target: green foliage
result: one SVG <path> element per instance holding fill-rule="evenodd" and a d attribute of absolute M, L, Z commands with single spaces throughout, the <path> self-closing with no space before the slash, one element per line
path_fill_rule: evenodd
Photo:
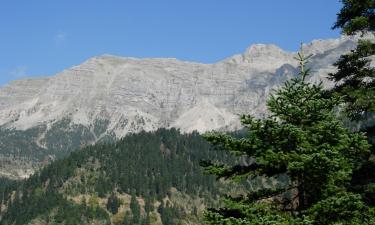
<path fill-rule="evenodd" d="M 351 53 L 341 56 L 338 61 L 334 64 L 339 70 L 335 73 L 330 74 L 330 79 L 334 81 L 336 84 L 333 90 L 333 93 L 342 97 L 345 104 L 344 109 L 349 118 L 357 120 L 367 118 L 371 112 L 375 112 L 375 68 L 369 66 L 371 62 L 370 56 L 375 55 L 375 44 L 369 41 L 361 40 L 356 49 L 351 51 Z"/>
<path fill-rule="evenodd" d="M 0 219 L 5 209 L 4 205 L 6 206 L 8 202 L 11 202 L 12 196 L 14 190 L 17 190 L 18 187 L 20 182 L 19 181 L 15 181 L 5 178 L 0 177 Z M 0 221 L 1 223 L 1 219 Z"/>
<path fill-rule="evenodd" d="M 287 213 L 283 213 L 276 209 L 273 209 L 269 204 L 257 203 L 251 203 L 244 201 L 236 201 L 228 199 L 225 199 L 225 204 L 226 208 L 218 209 L 210 209 L 205 213 L 205 217 L 209 224 L 222 225 L 249 225 L 247 224 L 256 225 L 277 225 L 281 224 L 285 225 L 300 224 L 309 224 L 309 220 L 298 220 Z"/>
<path fill-rule="evenodd" d="M 1 154 L 7 156 L 11 155 L 13 156 L 17 156 L 17 158 L 26 158 L 29 160 L 41 160 L 44 156 L 43 149 L 31 140 L 36 140 L 40 133 L 45 128 L 41 127 L 32 128 L 24 131 L 22 131 L 0 127 L 0 146 Z"/>
<path fill-rule="evenodd" d="M 95 138 L 88 128 L 82 125 L 73 124 L 70 118 L 65 118 L 60 121 L 56 122 L 46 133 L 44 138 L 45 146 L 48 151 L 46 152 L 51 152 L 55 155 L 59 157 L 63 157 L 68 155 L 71 151 L 75 150 L 88 143 L 92 143 L 95 139 Z"/>
<path fill-rule="evenodd" d="M 108 135 L 97 141 L 95 136 L 99 137 L 107 128 L 109 121 L 107 120 L 96 120 L 92 126 L 93 127 L 86 127 L 82 125 L 73 124 L 69 118 L 63 118 L 63 119 L 53 124 L 48 128 L 44 125 L 34 127 L 29 129 L 23 130 L 10 129 L 5 127 L 0 127 L 0 151 L 1 155 L 14 158 L 15 161 L 28 163 L 41 164 L 47 157 L 54 156 L 58 158 L 65 157 L 71 152 L 95 141 L 102 142 L 113 142 L 115 137 Z"/>
<path fill-rule="evenodd" d="M 120 208 L 121 202 L 120 200 L 113 192 L 108 199 L 106 207 L 108 211 L 109 210 L 112 214 L 117 214 L 118 210 L 119 206 Z"/>
<path fill-rule="evenodd" d="M 8 203 L 8 209 L 1 219 L 1 224 L 11 224 L 20 225 L 25 224 L 38 217 L 42 217 L 46 220 L 54 221 L 55 224 L 60 224 L 63 222 L 66 224 L 76 225 L 85 224 L 90 224 L 87 222 L 94 220 L 94 219 L 106 222 L 105 224 L 109 224 L 109 218 L 106 212 L 99 208 L 87 207 L 83 205 L 77 205 L 64 198 L 61 194 L 54 192 L 45 192 L 38 189 L 31 192 L 22 191 L 22 196 L 16 192 L 16 196 Z"/>
<path fill-rule="evenodd" d="M 132 224 L 139 224 L 141 220 L 141 211 L 140 206 L 138 202 L 134 193 L 133 193 L 131 197 L 130 207 L 132 214 Z"/>
<path fill-rule="evenodd" d="M 371 224 L 375 223 L 374 214 L 364 203 L 360 195 L 351 193 L 343 192 L 338 195 L 330 196 L 320 201 L 308 210 L 311 216 L 311 217 L 316 224 L 331 224 L 333 220 L 338 224 L 356 225 Z"/>
<path fill-rule="evenodd" d="M 96 194 L 92 195 L 89 199 L 89 200 L 88 204 L 90 208 L 97 209 L 99 207 L 98 196 Z"/>
<path fill-rule="evenodd" d="M 299 55 L 301 70 L 299 77 L 286 82 L 282 88 L 272 95 L 267 104 L 271 115 L 263 119 L 256 119 L 249 115 L 244 115 L 240 118 L 242 123 L 248 130 L 248 136 L 240 139 L 218 133 L 208 133 L 204 136 L 211 144 L 243 159 L 248 159 L 236 164 L 220 163 L 209 161 L 203 163 L 206 171 L 219 177 L 232 180 L 253 179 L 260 177 L 276 178 L 285 174 L 291 179 L 289 183 L 276 189 L 265 189 L 235 197 L 226 196 L 223 208 L 209 210 L 205 216 L 209 224 L 333 224 L 352 221 L 360 221 L 366 224 L 371 216 L 370 211 L 363 203 L 361 197 L 347 191 L 353 169 L 357 167 L 369 153 L 369 146 L 363 133 L 354 133 L 345 128 L 342 123 L 335 116 L 334 110 L 339 101 L 336 97 L 326 95 L 321 84 L 313 84 L 305 82 L 305 77 L 309 75 L 304 66 L 308 58 L 301 53 Z M 354 200 L 353 205 L 343 205 L 351 200 Z M 329 215 L 331 212 L 340 216 Z"/>
<path fill-rule="evenodd" d="M 341 0 L 343 4 L 341 11 L 337 15 L 337 20 L 332 29 L 342 28 L 344 33 L 350 35 L 355 33 L 359 31 L 361 32 L 366 31 L 374 31 L 375 27 L 375 0 Z"/>
<path fill-rule="evenodd" d="M 177 214 L 177 218 L 181 216 L 181 213 L 179 209 L 175 207 L 170 205 L 169 202 L 164 203 L 164 201 L 158 208 L 158 212 L 160 213 L 161 219 L 163 224 L 174 225 L 178 225 L 180 224 L 178 220 L 176 220 L 176 216 Z"/>
<path fill-rule="evenodd" d="M 132 224 L 131 221 L 131 216 L 128 210 L 125 214 L 124 221 L 123 219 L 122 225 L 131 225 Z"/>
<path fill-rule="evenodd" d="M 330 74 L 330 77 L 336 84 L 331 93 L 342 98 L 343 102 L 340 106 L 344 117 L 348 117 L 351 122 L 351 126 L 367 133 L 368 140 L 372 145 L 372 152 L 362 164 L 354 170 L 350 189 L 356 193 L 360 193 L 365 200 L 367 204 L 375 206 L 375 191 L 370 187 L 375 186 L 375 153 L 375 125 L 374 121 L 375 109 L 375 68 L 371 66 L 371 62 L 375 54 L 375 43 L 371 40 L 360 40 L 356 49 L 347 54 L 341 56 L 338 61 L 334 64 L 339 70 L 335 73 Z M 358 32 L 363 34 L 368 33 L 373 34 L 375 26 L 375 0 L 344 0 L 343 7 L 338 15 L 337 21 L 334 27 L 343 29 L 343 33 L 351 35 Z"/>
<path fill-rule="evenodd" d="M 147 197 L 145 201 L 145 208 L 146 214 L 148 214 L 154 210 L 153 202 L 151 198 L 149 197 Z"/>
<path fill-rule="evenodd" d="M 78 214 L 82 213 L 87 222 L 97 219 L 105 221 L 108 216 L 100 203 L 102 199 L 107 199 L 105 207 L 112 215 L 117 213 L 121 203 L 116 194 L 133 193 L 132 209 L 138 224 L 145 223 L 150 220 L 149 215 L 154 211 L 153 204 L 156 199 L 160 200 L 171 196 L 171 189 L 175 188 L 182 194 L 191 196 L 192 198 L 205 197 L 204 204 L 209 204 L 215 197 L 222 185 L 216 183 L 213 176 L 207 177 L 200 166 L 200 158 L 214 158 L 229 161 L 225 154 L 212 151 L 210 146 L 198 133 L 186 134 L 181 134 L 175 129 L 168 130 L 161 129 L 154 132 L 142 132 L 138 134 L 132 134 L 115 143 L 99 144 L 82 149 L 71 153 L 69 157 L 57 160 L 44 168 L 25 181 L 13 182 L 7 180 L 0 184 L 0 194 L 4 192 L 4 198 L 10 210 L 0 213 L 3 217 L 0 223 L 12 224 L 18 220 L 17 224 L 26 224 L 36 218 L 41 218 L 45 221 L 49 218 L 52 222 L 54 217 L 66 224 L 68 216 L 58 209 L 63 208 L 74 212 L 68 222 L 79 218 Z M 166 214 L 170 215 L 176 223 L 185 216 L 181 211 L 169 205 Z M 70 201 L 68 197 L 83 196 L 89 195 L 88 200 L 81 200 L 78 204 Z M 141 206 L 135 207 L 135 195 L 145 200 L 144 212 Z M 11 201 L 11 196 L 17 194 L 19 201 Z M 124 223 L 134 224 L 131 217 L 127 218 Z M 59 212 L 54 216 L 55 211 Z"/>

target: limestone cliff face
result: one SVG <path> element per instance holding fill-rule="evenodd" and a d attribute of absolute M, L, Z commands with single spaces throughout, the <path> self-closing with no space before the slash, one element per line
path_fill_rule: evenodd
<path fill-rule="evenodd" d="M 180 61 L 175 59 L 145 59 L 125 58 L 107 55 L 92 58 L 77 66 L 67 69 L 52 77 L 14 81 L 0 89 L 0 126 L 24 130 L 41 125 L 50 126 L 63 118 L 70 118 L 72 124 L 88 126 L 98 120 L 110 120 L 104 133 L 111 133 L 118 137 L 122 137 L 128 133 L 143 130 L 154 130 L 160 127 L 176 127 L 185 132 L 196 130 L 201 132 L 214 129 L 234 129 L 239 127 L 238 115 L 248 113 L 258 116 L 266 114 L 265 102 L 269 93 L 287 79 L 298 73 L 294 52 L 286 52 L 274 45 L 253 45 L 240 55 L 236 55 L 214 64 L 204 64 Z M 342 54 L 355 47 L 357 38 L 343 37 L 339 39 L 314 41 L 304 46 L 306 52 L 314 54 L 310 65 L 313 71 L 312 81 L 324 80 L 326 85 L 330 85 L 323 77 L 334 70 L 332 64 Z"/>
<path fill-rule="evenodd" d="M 251 46 L 242 54 L 236 55 L 213 64 L 186 62 L 168 58 L 145 59 L 127 58 L 105 55 L 92 58 L 77 66 L 65 70 L 54 76 L 42 78 L 17 80 L 0 88 L 0 175 L 12 178 L 21 178 L 29 176 L 36 169 L 78 148 L 98 142 L 113 141 L 130 133 L 174 127 L 184 132 L 218 130 L 233 130 L 239 128 L 239 114 L 250 114 L 259 117 L 267 114 L 266 101 L 270 93 L 288 79 L 299 74 L 294 52 L 286 52 L 274 45 L 259 44 Z M 356 46 L 357 37 L 351 38 L 343 36 L 339 39 L 319 40 L 304 45 L 305 54 L 314 54 L 309 66 L 312 70 L 311 82 L 323 82 L 326 87 L 333 85 L 325 77 L 336 69 L 332 65 L 343 53 L 347 53 Z"/>

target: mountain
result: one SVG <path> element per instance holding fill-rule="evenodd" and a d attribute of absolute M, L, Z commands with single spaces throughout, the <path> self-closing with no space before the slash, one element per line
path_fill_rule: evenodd
<path fill-rule="evenodd" d="M 0 175 L 14 178 L 27 177 L 36 169 L 53 161 L 56 157 L 63 156 L 75 149 L 99 142 L 111 142 L 131 133 L 155 130 L 159 128 L 178 128 L 183 132 L 215 130 L 235 130 L 240 128 L 238 114 L 250 113 L 259 117 L 266 114 L 265 101 L 273 89 L 289 78 L 297 74 L 297 64 L 294 52 L 286 52 L 274 45 L 257 44 L 250 47 L 242 54 L 236 55 L 213 64 L 208 64 L 180 61 L 176 59 L 164 58 L 145 59 L 127 58 L 105 55 L 92 58 L 79 65 L 65 70 L 51 77 L 17 80 L 0 88 Z M 347 52 L 355 47 L 357 38 L 344 36 L 339 39 L 319 40 L 304 45 L 304 52 L 314 54 L 310 64 L 313 74 L 311 81 L 315 82 L 322 79 L 327 88 L 331 85 L 324 77 L 335 69 L 332 65 L 340 55 Z"/>

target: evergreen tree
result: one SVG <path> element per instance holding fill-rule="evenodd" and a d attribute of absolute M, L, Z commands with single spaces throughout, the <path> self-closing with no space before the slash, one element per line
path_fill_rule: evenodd
<path fill-rule="evenodd" d="M 337 20 L 333 27 L 333 29 L 339 28 L 343 29 L 343 33 L 351 35 L 359 31 L 375 31 L 375 11 L 374 13 L 375 5 L 375 0 L 341 0 L 343 7 L 337 15 Z"/>
<path fill-rule="evenodd" d="M 121 202 L 120 200 L 113 192 L 108 199 L 107 204 L 106 206 L 109 211 L 113 214 L 117 214 L 118 210 L 119 206 L 120 208 Z"/>
<path fill-rule="evenodd" d="M 131 197 L 130 210 L 131 208 L 132 214 L 132 224 L 139 224 L 141 220 L 141 215 L 140 206 L 136 198 L 136 196 L 134 192 Z"/>
<path fill-rule="evenodd" d="M 298 77 L 286 82 L 282 88 L 272 95 L 267 104 L 271 115 L 263 119 L 256 119 L 249 115 L 242 115 L 241 121 L 248 131 L 248 135 L 243 138 L 236 138 L 220 133 L 208 133 L 204 135 L 207 141 L 219 148 L 239 157 L 238 164 L 230 164 L 209 161 L 201 162 L 207 172 L 215 175 L 219 178 L 235 180 L 247 179 L 252 180 L 259 178 L 277 179 L 287 174 L 291 182 L 272 188 L 264 188 L 239 196 L 225 196 L 223 208 L 211 209 L 206 212 L 206 220 L 210 224 L 367 224 L 374 221 L 372 211 L 364 204 L 360 195 L 348 191 L 347 187 L 353 170 L 368 152 L 369 146 L 365 136 L 361 133 L 354 133 L 345 128 L 339 120 L 335 117 L 334 108 L 338 103 L 338 98 L 326 95 L 321 83 L 317 84 L 306 83 L 305 79 L 309 74 L 309 70 L 305 66 L 310 56 L 304 56 L 302 51 L 297 55 L 300 63 L 300 73 Z"/>
<path fill-rule="evenodd" d="M 151 198 L 148 196 L 147 196 L 145 200 L 145 208 L 146 214 L 148 214 L 154 210 L 153 202 Z"/>
<path fill-rule="evenodd" d="M 371 61 L 371 56 L 375 55 L 375 43 L 371 40 L 360 40 L 356 49 L 352 50 L 349 54 L 342 55 L 334 65 L 338 68 L 338 72 L 330 74 L 330 77 L 336 84 L 333 92 L 340 95 L 344 100 L 345 104 L 344 108 L 349 118 L 357 120 L 362 119 L 368 119 L 369 114 L 373 114 L 375 111 L 375 68 L 370 65 Z M 341 28 L 343 33 L 348 35 L 357 34 L 374 34 L 375 24 L 375 0 L 342 0 L 343 6 L 341 10 L 338 14 L 337 20 L 332 29 Z"/>
<path fill-rule="evenodd" d="M 349 118 L 357 120 L 367 118 L 369 113 L 375 112 L 375 68 L 370 66 L 371 61 L 370 56 L 375 55 L 375 44 L 368 40 L 360 40 L 356 49 L 352 50 L 351 53 L 341 56 L 339 60 L 334 64 L 339 70 L 335 73 L 330 74 L 330 77 L 336 84 L 333 91 L 341 96 L 345 103 L 345 111 Z"/>
<path fill-rule="evenodd" d="M 368 204 L 375 206 L 375 119 L 375 68 L 371 66 L 371 62 L 375 54 L 375 44 L 373 38 L 369 40 L 359 40 L 357 48 L 353 50 L 348 54 L 342 55 L 334 65 L 338 68 L 338 72 L 330 74 L 330 77 L 336 84 L 332 91 L 333 94 L 341 97 L 344 101 L 342 106 L 345 116 L 352 120 L 353 126 L 358 127 L 361 131 L 365 131 L 372 146 L 372 156 L 368 155 L 367 159 L 354 172 L 352 182 L 352 189 L 357 192 L 362 194 Z M 344 0 L 342 8 L 338 15 L 337 20 L 333 28 L 338 28 L 342 29 L 343 33 L 348 35 L 357 34 L 374 34 L 375 24 L 375 0 Z"/>
<path fill-rule="evenodd" d="M 176 212 L 174 212 L 173 207 L 170 206 L 169 202 L 166 203 L 166 204 L 162 202 L 158 208 L 158 211 L 159 213 L 163 224 L 173 225 L 176 224 L 174 218 L 175 220 L 176 214 Z"/>

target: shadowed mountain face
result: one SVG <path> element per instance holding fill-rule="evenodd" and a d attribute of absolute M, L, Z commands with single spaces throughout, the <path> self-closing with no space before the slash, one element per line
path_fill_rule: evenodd
<path fill-rule="evenodd" d="M 27 79 L 16 81 L 0 88 L 0 164 L 0 175 L 19 177 L 28 176 L 34 168 L 74 149 L 101 141 L 111 141 L 125 136 L 126 134 L 172 127 L 178 128 L 183 132 L 217 130 L 233 130 L 240 127 L 238 115 L 248 113 L 258 116 L 266 114 L 265 102 L 269 93 L 289 78 L 297 74 L 297 63 L 293 58 L 296 53 L 286 52 L 274 45 L 253 45 L 242 54 L 231 57 L 214 64 L 204 64 L 180 61 L 175 59 L 145 59 L 125 58 L 106 55 L 92 58 L 81 64 L 63 71 L 55 76 L 37 79 Z M 356 38 L 343 37 L 339 39 L 314 41 L 304 46 L 305 52 L 314 54 L 310 66 L 313 70 L 313 75 L 310 79 L 314 82 L 322 80 L 328 88 L 330 84 L 324 78 L 328 73 L 334 71 L 332 65 L 340 55 L 354 48 L 356 44 Z"/>

